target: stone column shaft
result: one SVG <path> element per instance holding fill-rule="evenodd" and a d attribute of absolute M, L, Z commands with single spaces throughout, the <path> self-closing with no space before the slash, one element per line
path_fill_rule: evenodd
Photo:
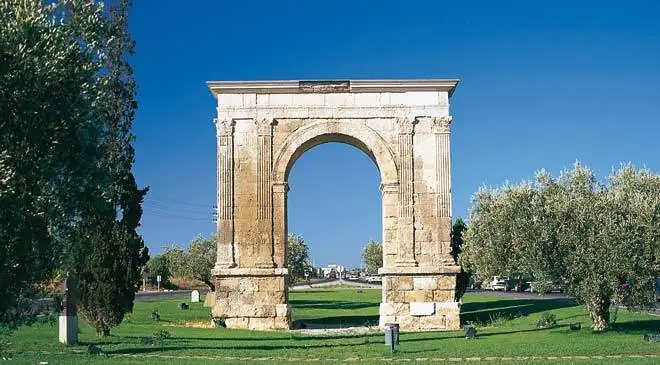
<path fill-rule="evenodd" d="M 289 189 L 287 182 L 273 182 L 272 186 L 273 194 L 273 248 L 274 246 L 273 259 L 276 267 L 284 267 L 286 264 L 286 250 L 288 238 L 287 235 L 287 193 Z"/>
<path fill-rule="evenodd" d="M 452 120 L 451 116 L 438 117 L 433 119 L 433 129 L 435 136 L 436 154 L 435 158 L 436 162 L 437 199 L 437 220 L 438 232 L 443 232 L 445 227 L 451 227 L 451 177 L 450 154 L 450 129 Z M 451 236 L 447 237 L 439 237 L 439 247 L 440 253 L 443 263 L 454 264 L 451 254 Z"/>
<path fill-rule="evenodd" d="M 257 168 L 256 175 L 258 180 L 256 196 L 257 200 L 257 228 L 259 232 L 257 246 L 257 256 L 256 265 L 260 268 L 270 268 L 274 267 L 273 256 L 273 221 L 272 217 L 273 203 L 272 186 L 271 182 L 272 166 L 272 119 L 262 119 L 256 121 L 258 137 L 257 138 Z"/>
<path fill-rule="evenodd" d="M 215 268 L 226 268 L 235 266 L 234 247 L 233 194 L 233 121 L 229 120 L 218 121 L 214 120 L 216 124 L 217 140 L 217 155 L 218 159 L 217 178 L 218 189 L 217 190 L 217 205 L 218 209 L 217 224 L 218 239 L 217 244 L 217 258 Z"/>
<path fill-rule="evenodd" d="M 399 170 L 399 181 L 400 185 L 399 192 L 398 233 L 398 239 L 399 243 L 396 264 L 398 266 L 418 266 L 415 257 L 414 216 L 414 184 L 413 143 L 414 119 L 405 118 L 398 120 L 399 131 L 398 136 L 398 149 L 400 161 Z"/>

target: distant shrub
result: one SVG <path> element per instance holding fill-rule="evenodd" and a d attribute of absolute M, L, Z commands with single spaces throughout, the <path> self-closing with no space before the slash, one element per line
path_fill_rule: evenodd
<path fill-rule="evenodd" d="M 169 331 L 160 329 L 162 330 L 158 330 L 153 333 L 153 342 L 156 343 L 163 343 L 163 342 L 171 337 L 171 335 Z"/>
<path fill-rule="evenodd" d="M 222 316 L 212 317 L 212 321 L 216 328 L 226 328 L 226 321 L 227 317 L 223 315 Z"/>
<path fill-rule="evenodd" d="M 545 312 L 541 314 L 541 318 L 538 320 L 537 325 L 538 328 L 547 328 L 552 327 L 556 325 L 556 316 L 554 313 L 550 312 Z"/>

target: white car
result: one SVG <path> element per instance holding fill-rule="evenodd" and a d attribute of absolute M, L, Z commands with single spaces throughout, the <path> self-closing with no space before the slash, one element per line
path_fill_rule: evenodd
<path fill-rule="evenodd" d="M 491 280 L 490 286 L 492 290 L 499 290 L 506 291 L 508 290 L 508 286 L 507 282 L 508 278 L 496 276 L 494 276 L 492 282 Z"/>
<path fill-rule="evenodd" d="M 381 282 L 382 279 L 380 277 L 376 276 L 368 276 L 367 278 L 366 276 L 366 281 L 372 283 L 377 282 Z"/>

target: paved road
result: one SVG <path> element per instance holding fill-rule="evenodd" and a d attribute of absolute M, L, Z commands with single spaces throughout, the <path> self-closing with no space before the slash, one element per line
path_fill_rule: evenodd
<path fill-rule="evenodd" d="M 312 284 L 301 284 L 289 287 L 289 289 L 294 291 L 297 290 L 303 290 L 313 288 L 325 287 L 329 287 L 341 285 L 351 286 L 363 288 L 377 289 L 381 289 L 382 287 L 381 285 L 354 281 L 346 280 L 340 280 L 338 279 L 333 281 L 329 281 Z"/>
<path fill-rule="evenodd" d="M 568 298 L 570 297 L 562 293 L 552 293 L 541 295 L 535 293 L 525 292 L 482 290 L 468 290 L 467 293 L 494 295 L 507 297 L 511 297 L 519 299 L 557 299 Z M 136 300 L 144 301 L 168 299 L 189 299 L 192 290 L 173 290 L 175 291 L 147 292 L 138 292 L 136 295 Z M 309 285 L 297 285 L 290 287 L 292 291 L 323 287 L 330 287 L 340 285 L 346 285 L 364 288 L 381 289 L 382 285 L 345 280 L 337 280 L 317 283 Z M 655 310 L 648 311 L 652 315 L 660 316 L 660 302 L 657 302 Z M 207 292 L 203 290 L 199 293 L 203 295 Z"/>
<path fill-rule="evenodd" d="M 136 293 L 136 300 L 145 301 L 154 300 L 171 299 L 182 298 L 180 299 L 190 298 L 190 294 L 193 290 L 174 290 L 172 291 L 166 291 L 154 292 L 156 291 L 140 292 Z M 206 293 L 206 291 L 199 291 L 202 295 Z"/>

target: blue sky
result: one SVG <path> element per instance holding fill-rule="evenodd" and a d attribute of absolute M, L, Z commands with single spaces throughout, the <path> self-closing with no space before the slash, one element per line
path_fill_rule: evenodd
<path fill-rule="evenodd" d="M 185 6 L 179 1 L 137 1 L 132 11 L 131 26 L 138 50 L 132 59 L 139 88 L 139 109 L 134 125 L 137 151 L 135 173 L 139 184 L 152 187 L 146 202 L 141 232 L 153 253 L 174 241 L 184 245 L 196 234 L 210 235 L 215 228 L 210 216 L 215 197 L 215 163 L 214 100 L 205 85 L 206 80 L 441 78 L 458 78 L 462 80 L 450 103 L 454 118 L 452 134 L 453 216 L 467 217 L 472 193 L 482 184 L 493 185 L 530 178 L 542 167 L 555 174 L 579 160 L 604 177 L 621 162 L 632 162 L 660 173 L 660 4 L 654 1 L 359 1 L 197 1 Z M 311 255 L 316 264 L 338 263 L 358 267 L 361 247 L 370 239 L 381 239 L 379 176 L 376 168 L 366 155 L 351 146 L 327 143 L 308 151 L 294 165 L 290 176 L 289 231 L 302 234 L 310 244 Z"/>

